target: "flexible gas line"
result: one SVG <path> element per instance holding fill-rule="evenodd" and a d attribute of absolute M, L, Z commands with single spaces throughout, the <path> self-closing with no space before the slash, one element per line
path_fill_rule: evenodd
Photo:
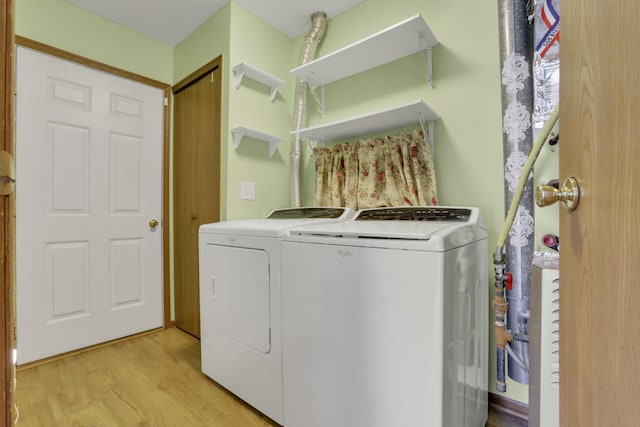
<path fill-rule="evenodd" d="M 497 245 L 498 249 L 504 247 L 508 234 L 511 228 L 521 200 L 531 171 L 540 152 L 557 121 L 559 116 L 559 102 L 554 108 L 545 123 L 539 135 L 521 172 L 517 187 L 501 232 L 498 238 Z"/>

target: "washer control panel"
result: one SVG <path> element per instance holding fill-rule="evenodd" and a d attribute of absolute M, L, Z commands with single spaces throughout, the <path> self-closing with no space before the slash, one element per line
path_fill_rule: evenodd
<path fill-rule="evenodd" d="M 471 209 L 460 208 L 438 207 L 395 207 L 366 209 L 359 211 L 355 221 L 368 220 L 391 220 L 414 221 L 442 221 L 465 222 L 469 220 L 471 213 Z"/>

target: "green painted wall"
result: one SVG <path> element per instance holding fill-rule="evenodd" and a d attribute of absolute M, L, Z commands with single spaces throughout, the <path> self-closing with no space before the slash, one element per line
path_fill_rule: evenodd
<path fill-rule="evenodd" d="M 62 0 L 16 0 L 15 5 L 15 34 L 61 49 L 153 79 L 170 84 L 173 80 L 172 70 L 173 66 L 173 47 L 167 45 L 137 33 L 103 18 L 99 17 Z"/>
<path fill-rule="evenodd" d="M 223 58 L 229 55 L 230 7 L 228 3 L 213 15 L 182 41 L 175 48 L 173 69 L 174 75 L 174 83 L 176 83 L 184 78 L 200 67 L 223 54 Z M 223 73 L 223 78 L 228 78 L 227 74 Z"/>
<path fill-rule="evenodd" d="M 228 64 L 230 41 L 230 4 L 227 4 L 206 21 L 191 34 L 175 47 L 173 70 L 175 83 L 180 81 L 202 66 L 222 55 L 222 101 L 221 134 L 225 136 L 228 131 L 228 108 L 230 76 Z M 228 147 L 223 140 L 221 150 L 221 220 L 227 219 L 227 178 L 228 165 L 226 159 L 228 152 Z"/>
<path fill-rule="evenodd" d="M 273 209 L 289 206 L 289 133 L 291 125 L 293 88 L 292 84 L 286 84 L 280 88 L 273 102 L 269 102 L 269 88 L 263 84 L 245 77 L 236 89 L 234 79 L 229 82 L 229 129 L 242 126 L 282 138 L 274 155 L 269 158 L 267 142 L 244 137 L 237 150 L 233 149 L 231 132 L 223 133 L 223 142 L 228 147 L 227 166 L 227 214 L 229 218 L 247 218 L 264 217 Z M 231 76 L 233 67 L 240 63 L 246 63 L 287 82 L 289 76 L 288 72 L 291 67 L 290 54 L 293 48 L 293 40 L 234 3 L 231 3 L 231 27 L 230 50 L 228 65 Z M 256 200 L 240 200 L 240 183 L 244 182 L 255 182 L 256 190 Z"/>
<path fill-rule="evenodd" d="M 268 86 L 245 77 L 236 89 L 233 67 L 242 62 L 247 63 L 281 79 L 287 79 L 293 42 L 294 41 L 231 1 L 175 48 L 174 74 L 177 81 L 222 53 L 223 57 L 223 86 L 222 149 L 222 195 L 221 218 L 228 219 L 263 217 L 273 209 L 288 205 L 288 151 L 286 143 L 280 145 L 273 157 L 268 157 L 268 145 L 264 142 L 245 137 L 238 148 L 234 150 L 231 129 L 243 126 L 286 139 L 290 125 L 291 90 L 289 84 L 282 87 L 274 101 L 270 103 Z M 256 186 L 256 200 L 240 200 L 240 182 L 254 182 Z"/>
<path fill-rule="evenodd" d="M 222 181 L 222 219 L 261 217 L 272 209 L 289 206 L 289 150 L 295 80 L 287 71 L 297 65 L 303 35 L 293 41 L 231 1 L 175 48 L 161 44 L 75 7 L 62 0 L 18 0 L 16 6 L 16 33 L 21 35 L 168 83 L 176 83 L 204 64 L 223 54 Z M 435 158 L 440 203 L 444 205 L 468 205 L 480 207 L 485 217 L 489 234 L 489 253 L 493 252 L 504 216 L 501 114 L 497 7 L 494 0 L 395 0 L 391 6 L 388 0 L 364 0 L 361 4 L 332 19 L 318 53 L 319 57 L 418 13 L 422 14 L 441 44 L 433 48 L 434 70 L 434 88 L 428 88 L 422 57 L 418 54 L 326 86 L 326 116 L 322 119 L 311 102 L 308 110 L 309 124 L 313 125 L 422 98 L 443 118 L 435 124 Z M 236 89 L 232 68 L 240 62 L 248 63 L 286 81 L 274 102 L 269 102 L 267 87 L 246 77 Z M 249 127 L 284 138 L 274 156 L 268 157 L 267 143 L 247 138 L 234 151 L 230 130 L 237 126 Z M 313 160 L 307 148 L 304 160 L 304 200 L 307 205 L 313 201 Z M 557 174 L 557 152 L 544 149 L 538 169 L 547 180 Z M 524 402 L 528 400 L 527 387 L 508 380 L 507 397 Z M 239 200 L 241 181 L 256 182 L 256 201 Z M 495 375 L 494 340 L 491 333 L 489 382 L 492 392 Z M 546 213 L 548 224 L 541 228 L 542 233 L 557 231 L 555 215 Z M 492 299 L 492 278 L 488 292 Z"/>

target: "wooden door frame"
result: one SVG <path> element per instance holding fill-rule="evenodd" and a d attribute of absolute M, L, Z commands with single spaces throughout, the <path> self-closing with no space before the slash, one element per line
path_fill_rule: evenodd
<path fill-rule="evenodd" d="M 181 80 L 172 87 L 173 94 L 174 94 L 194 83 L 207 74 L 213 71 L 218 68 L 222 71 L 222 55 L 219 56 L 207 63 L 202 66 Z"/>
<path fill-rule="evenodd" d="M 1 379 L 4 404 L 0 413 L 0 425 L 12 426 L 14 367 L 12 362 L 15 345 L 14 323 L 15 282 L 15 196 L 0 196 L 0 213 L 2 217 L 0 257 L 0 293 L 2 300 L 2 327 L 0 327 L 0 336 L 3 364 Z M 0 149 L 9 152 L 13 157 L 14 151 L 14 6 L 14 0 L 0 0 L 3 4 L 0 13 L 0 43 L 2 47 L 2 84 L 0 88 L 0 115 L 2 122 L 2 129 L 0 139 Z"/>
<path fill-rule="evenodd" d="M 169 247 L 169 225 L 170 221 L 169 186 L 170 144 L 170 100 L 171 88 L 169 84 L 158 81 L 124 70 L 60 49 L 20 36 L 15 36 L 15 44 L 66 60 L 120 77 L 163 90 L 163 94 L 165 101 L 163 115 L 163 133 L 162 190 L 163 241 L 162 245 L 163 299 L 163 326 L 166 328 L 171 326 L 170 272 Z"/>

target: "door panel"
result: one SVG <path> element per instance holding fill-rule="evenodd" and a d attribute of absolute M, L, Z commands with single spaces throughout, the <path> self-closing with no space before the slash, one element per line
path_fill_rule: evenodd
<path fill-rule="evenodd" d="M 111 200 L 110 205 L 112 214 L 130 214 L 134 213 L 141 214 L 141 196 L 142 192 L 141 183 L 141 172 L 143 169 L 143 155 L 142 148 L 144 140 L 140 138 L 123 135 L 111 135 L 111 150 L 110 193 Z"/>
<path fill-rule="evenodd" d="M 142 268 L 143 262 L 141 255 L 143 250 L 143 243 L 142 239 L 126 239 L 122 240 L 110 240 L 110 273 L 111 309 L 123 308 L 130 305 L 144 303 L 142 278 L 144 273 Z"/>
<path fill-rule="evenodd" d="M 562 238 L 560 265 L 560 373 L 561 426 L 637 426 L 640 413 L 637 397 L 640 392 L 640 377 L 637 373 L 637 355 L 640 350 L 639 310 L 640 242 L 638 231 L 640 200 L 636 193 L 640 185 L 640 145 L 637 140 L 640 133 L 640 83 L 637 24 L 640 20 L 640 3 L 634 0 L 607 2 L 595 0 L 561 0 L 562 27 L 560 111 L 561 125 L 560 178 L 575 176 L 581 188 L 581 197 L 577 210 L 570 213 L 560 208 L 560 230 Z"/>
<path fill-rule="evenodd" d="M 52 302 L 46 306 L 51 310 L 48 317 L 53 321 L 76 316 L 83 316 L 90 312 L 88 301 L 89 287 L 88 274 L 88 242 L 72 242 L 68 243 L 47 244 L 46 257 L 46 270 L 45 277 L 47 281 L 46 288 L 46 300 Z"/>
<path fill-rule="evenodd" d="M 89 214 L 89 199 L 88 195 L 89 187 L 89 129 L 80 127 L 49 122 L 47 131 L 49 138 L 46 145 L 45 160 L 45 165 L 50 188 L 46 195 L 48 203 L 48 215 L 63 214 Z"/>
<path fill-rule="evenodd" d="M 17 130 L 16 134 L 17 188 L 17 267 L 18 361 L 24 363 L 162 326 L 162 227 L 152 228 L 147 223 L 152 218 L 162 220 L 162 167 L 164 99 L 162 90 L 20 47 L 17 52 Z"/>
<path fill-rule="evenodd" d="M 192 79 L 188 79 L 188 85 L 178 90 L 174 89 L 174 178 L 173 182 L 174 196 L 174 269 L 175 291 L 175 314 L 176 326 L 196 337 L 200 337 L 199 267 L 198 260 L 198 227 L 203 224 L 219 221 L 220 202 L 220 137 L 221 73 L 218 63 L 214 60 L 211 70 L 202 72 Z"/>

